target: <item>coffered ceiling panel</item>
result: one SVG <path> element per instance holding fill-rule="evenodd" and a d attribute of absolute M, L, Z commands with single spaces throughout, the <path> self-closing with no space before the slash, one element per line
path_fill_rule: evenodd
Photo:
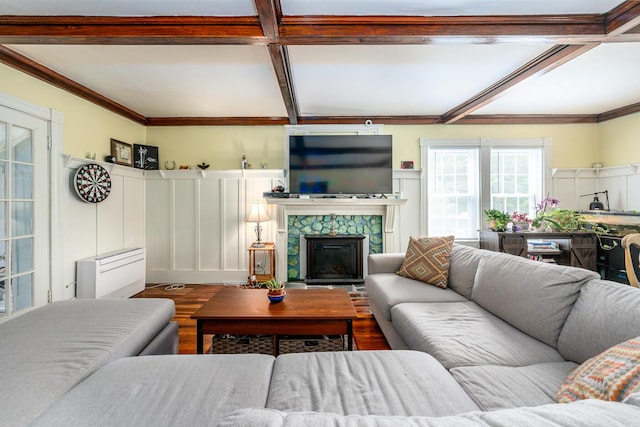
<path fill-rule="evenodd" d="M 74 45 L 52 46 L 30 45 L 11 45 L 10 48 L 51 68 L 55 71 L 116 101 L 146 116 L 158 117 L 257 116 L 286 116 L 286 111 L 265 46 L 78 46 Z"/>
<path fill-rule="evenodd" d="M 256 15 L 256 9 L 253 0 L 115 0 L 0 0 L 0 15 L 68 15 L 91 16 L 205 16 L 209 15 L 226 16 L 251 16 Z"/>
<path fill-rule="evenodd" d="M 283 15 L 381 15 L 396 16 L 400 15 L 435 16 L 481 15 L 516 15 L 605 13 L 621 2 L 616 0 L 471 0 L 374 0 L 281 0 Z"/>
<path fill-rule="evenodd" d="M 549 48 L 544 45 L 425 45 L 421 46 L 293 46 L 289 48 L 293 80 L 302 116 L 333 115 L 439 115 L 490 85 Z"/>
<path fill-rule="evenodd" d="M 638 102 L 640 98 L 640 43 L 614 43 L 600 45 L 543 76 L 525 81 L 508 91 L 500 98 L 475 112 L 479 114 L 597 114 Z"/>

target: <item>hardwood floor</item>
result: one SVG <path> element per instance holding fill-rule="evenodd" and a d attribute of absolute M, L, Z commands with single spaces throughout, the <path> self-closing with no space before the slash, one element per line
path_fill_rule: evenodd
<path fill-rule="evenodd" d="M 176 314 L 173 320 L 178 322 L 179 328 L 179 354 L 196 354 L 196 322 L 190 317 L 198 308 L 212 297 L 221 287 L 220 285 L 186 285 L 182 289 L 167 290 L 165 285 L 154 287 L 149 287 L 142 292 L 134 296 L 134 298 L 169 298 L 175 301 L 176 309 Z M 354 305 L 358 314 L 358 319 L 353 323 L 354 337 L 357 348 L 361 350 L 386 350 L 390 348 L 372 315 L 370 314 L 368 305 L 365 300 L 355 300 Z"/>

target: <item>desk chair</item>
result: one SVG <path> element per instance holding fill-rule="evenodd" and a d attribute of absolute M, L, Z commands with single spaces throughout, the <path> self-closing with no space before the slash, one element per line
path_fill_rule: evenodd
<path fill-rule="evenodd" d="M 627 274 L 629 282 L 632 286 L 636 287 L 640 287 L 639 281 L 634 267 L 634 263 L 632 260 L 631 245 L 636 245 L 640 248 L 640 233 L 635 233 L 624 236 L 621 242 L 621 246 L 624 248 L 625 254 L 625 267 Z M 638 264 L 640 261 L 636 254 L 635 264 Z"/>

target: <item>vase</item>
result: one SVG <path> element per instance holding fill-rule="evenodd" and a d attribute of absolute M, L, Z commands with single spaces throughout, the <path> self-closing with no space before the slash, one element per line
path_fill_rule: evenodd
<path fill-rule="evenodd" d="M 267 296 L 270 301 L 273 302 L 279 302 L 283 300 L 286 294 L 286 292 L 283 287 L 279 289 L 272 289 L 267 292 Z"/>
<path fill-rule="evenodd" d="M 549 227 L 548 225 L 543 223 L 543 224 L 536 226 L 531 225 L 530 230 L 533 232 L 539 232 L 537 233 L 543 232 L 547 232 L 549 231 Z"/>

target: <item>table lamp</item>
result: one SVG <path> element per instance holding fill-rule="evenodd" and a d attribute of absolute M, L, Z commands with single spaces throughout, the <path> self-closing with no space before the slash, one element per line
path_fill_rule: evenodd
<path fill-rule="evenodd" d="M 252 205 L 251 210 L 246 220 L 248 222 L 255 222 L 256 224 L 255 230 L 256 234 L 256 241 L 251 247 L 265 247 L 261 240 L 262 226 L 259 224 L 270 220 L 269 216 L 268 216 L 264 206 L 260 201 L 255 201 Z"/>

